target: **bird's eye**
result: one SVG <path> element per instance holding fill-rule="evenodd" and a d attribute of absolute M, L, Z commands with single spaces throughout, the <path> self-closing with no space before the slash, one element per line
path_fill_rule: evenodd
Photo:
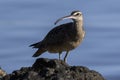
<path fill-rule="evenodd" d="M 75 16 L 82 15 L 80 13 L 76 13 Z"/>
<path fill-rule="evenodd" d="M 79 15 L 79 13 L 75 14 L 78 15 Z"/>

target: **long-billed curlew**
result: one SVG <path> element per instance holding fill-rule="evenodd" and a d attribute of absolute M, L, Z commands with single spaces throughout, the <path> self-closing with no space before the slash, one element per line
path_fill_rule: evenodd
<path fill-rule="evenodd" d="M 60 60 L 60 56 L 63 51 L 66 51 L 66 54 L 64 58 L 64 61 L 66 61 L 66 58 L 70 50 L 72 50 L 78 46 L 82 41 L 84 37 L 85 33 L 84 29 L 83 28 L 83 17 L 81 12 L 79 11 L 73 11 L 71 14 L 71 15 L 63 17 L 57 20 L 55 23 L 56 25 L 60 20 L 67 19 L 72 19 L 73 21 L 74 22 L 67 23 L 57 26 L 50 31 L 45 37 L 43 40 L 37 43 L 31 45 L 29 45 L 34 47 L 32 48 L 38 48 L 38 49 L 33 56 L 34 57 L 36 57 L 42 54 L 47 51 L 51 53 L 59 53 L 59 58 Z"/>

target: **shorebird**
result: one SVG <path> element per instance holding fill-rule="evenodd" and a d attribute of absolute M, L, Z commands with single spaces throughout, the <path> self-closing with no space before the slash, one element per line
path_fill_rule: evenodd
<path fill-rule="evenodd" d="M 66 19 L 72 19 L 72 22 L 67 23 L 59 25 L 60 26 L 57 26 L 54 28 L 49 32 L 48 33 L 43 40 L 37 43 L 30 45 L 31 46 L 34 48 L 38 48 L 38 49 L 33 56 L 34 57 L 36 57 L 42 54 L 47 51 L 50 53 L 59 53 L 59 59 L 60 61 L 60 56 L 63 51 L 67 51 L 66 52 L 64 59 L 64 62 L 66 62 L 67 54 L 68 56 L 69 51 L 75 49 L 82 41 L 84 37 L 85 33 L 83 26 L 83 17 L 82 12 L 78 11 L 74 11 L 68 16 L 66 16 L 58 19 L 55 23 L 55 25 L 60 21 Z"/>

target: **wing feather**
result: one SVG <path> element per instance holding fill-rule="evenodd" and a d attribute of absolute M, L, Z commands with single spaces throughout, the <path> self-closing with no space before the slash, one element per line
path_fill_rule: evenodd
<path fill-rule="evenodd" d="M 67 37 L 68 33 L 66 32 L 68 32 L 70 28 L 73 23 L 66 23 L 68 24 L 63 24 L 52 29 L 46 36 L 43 41 L 46 43 L 48 44 L 46 45 L 55 45 L 58 44 L 56 45 L 64 43 L 67 39 Z"/>

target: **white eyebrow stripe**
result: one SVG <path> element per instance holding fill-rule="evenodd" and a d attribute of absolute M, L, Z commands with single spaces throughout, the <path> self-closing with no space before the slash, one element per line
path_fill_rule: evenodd
<path fill-rule="evenodd" d="M 73 14 L 75 15 L 79 13 L 82 14 L 81 12 L 77 12 L 75 13 Z"/>

